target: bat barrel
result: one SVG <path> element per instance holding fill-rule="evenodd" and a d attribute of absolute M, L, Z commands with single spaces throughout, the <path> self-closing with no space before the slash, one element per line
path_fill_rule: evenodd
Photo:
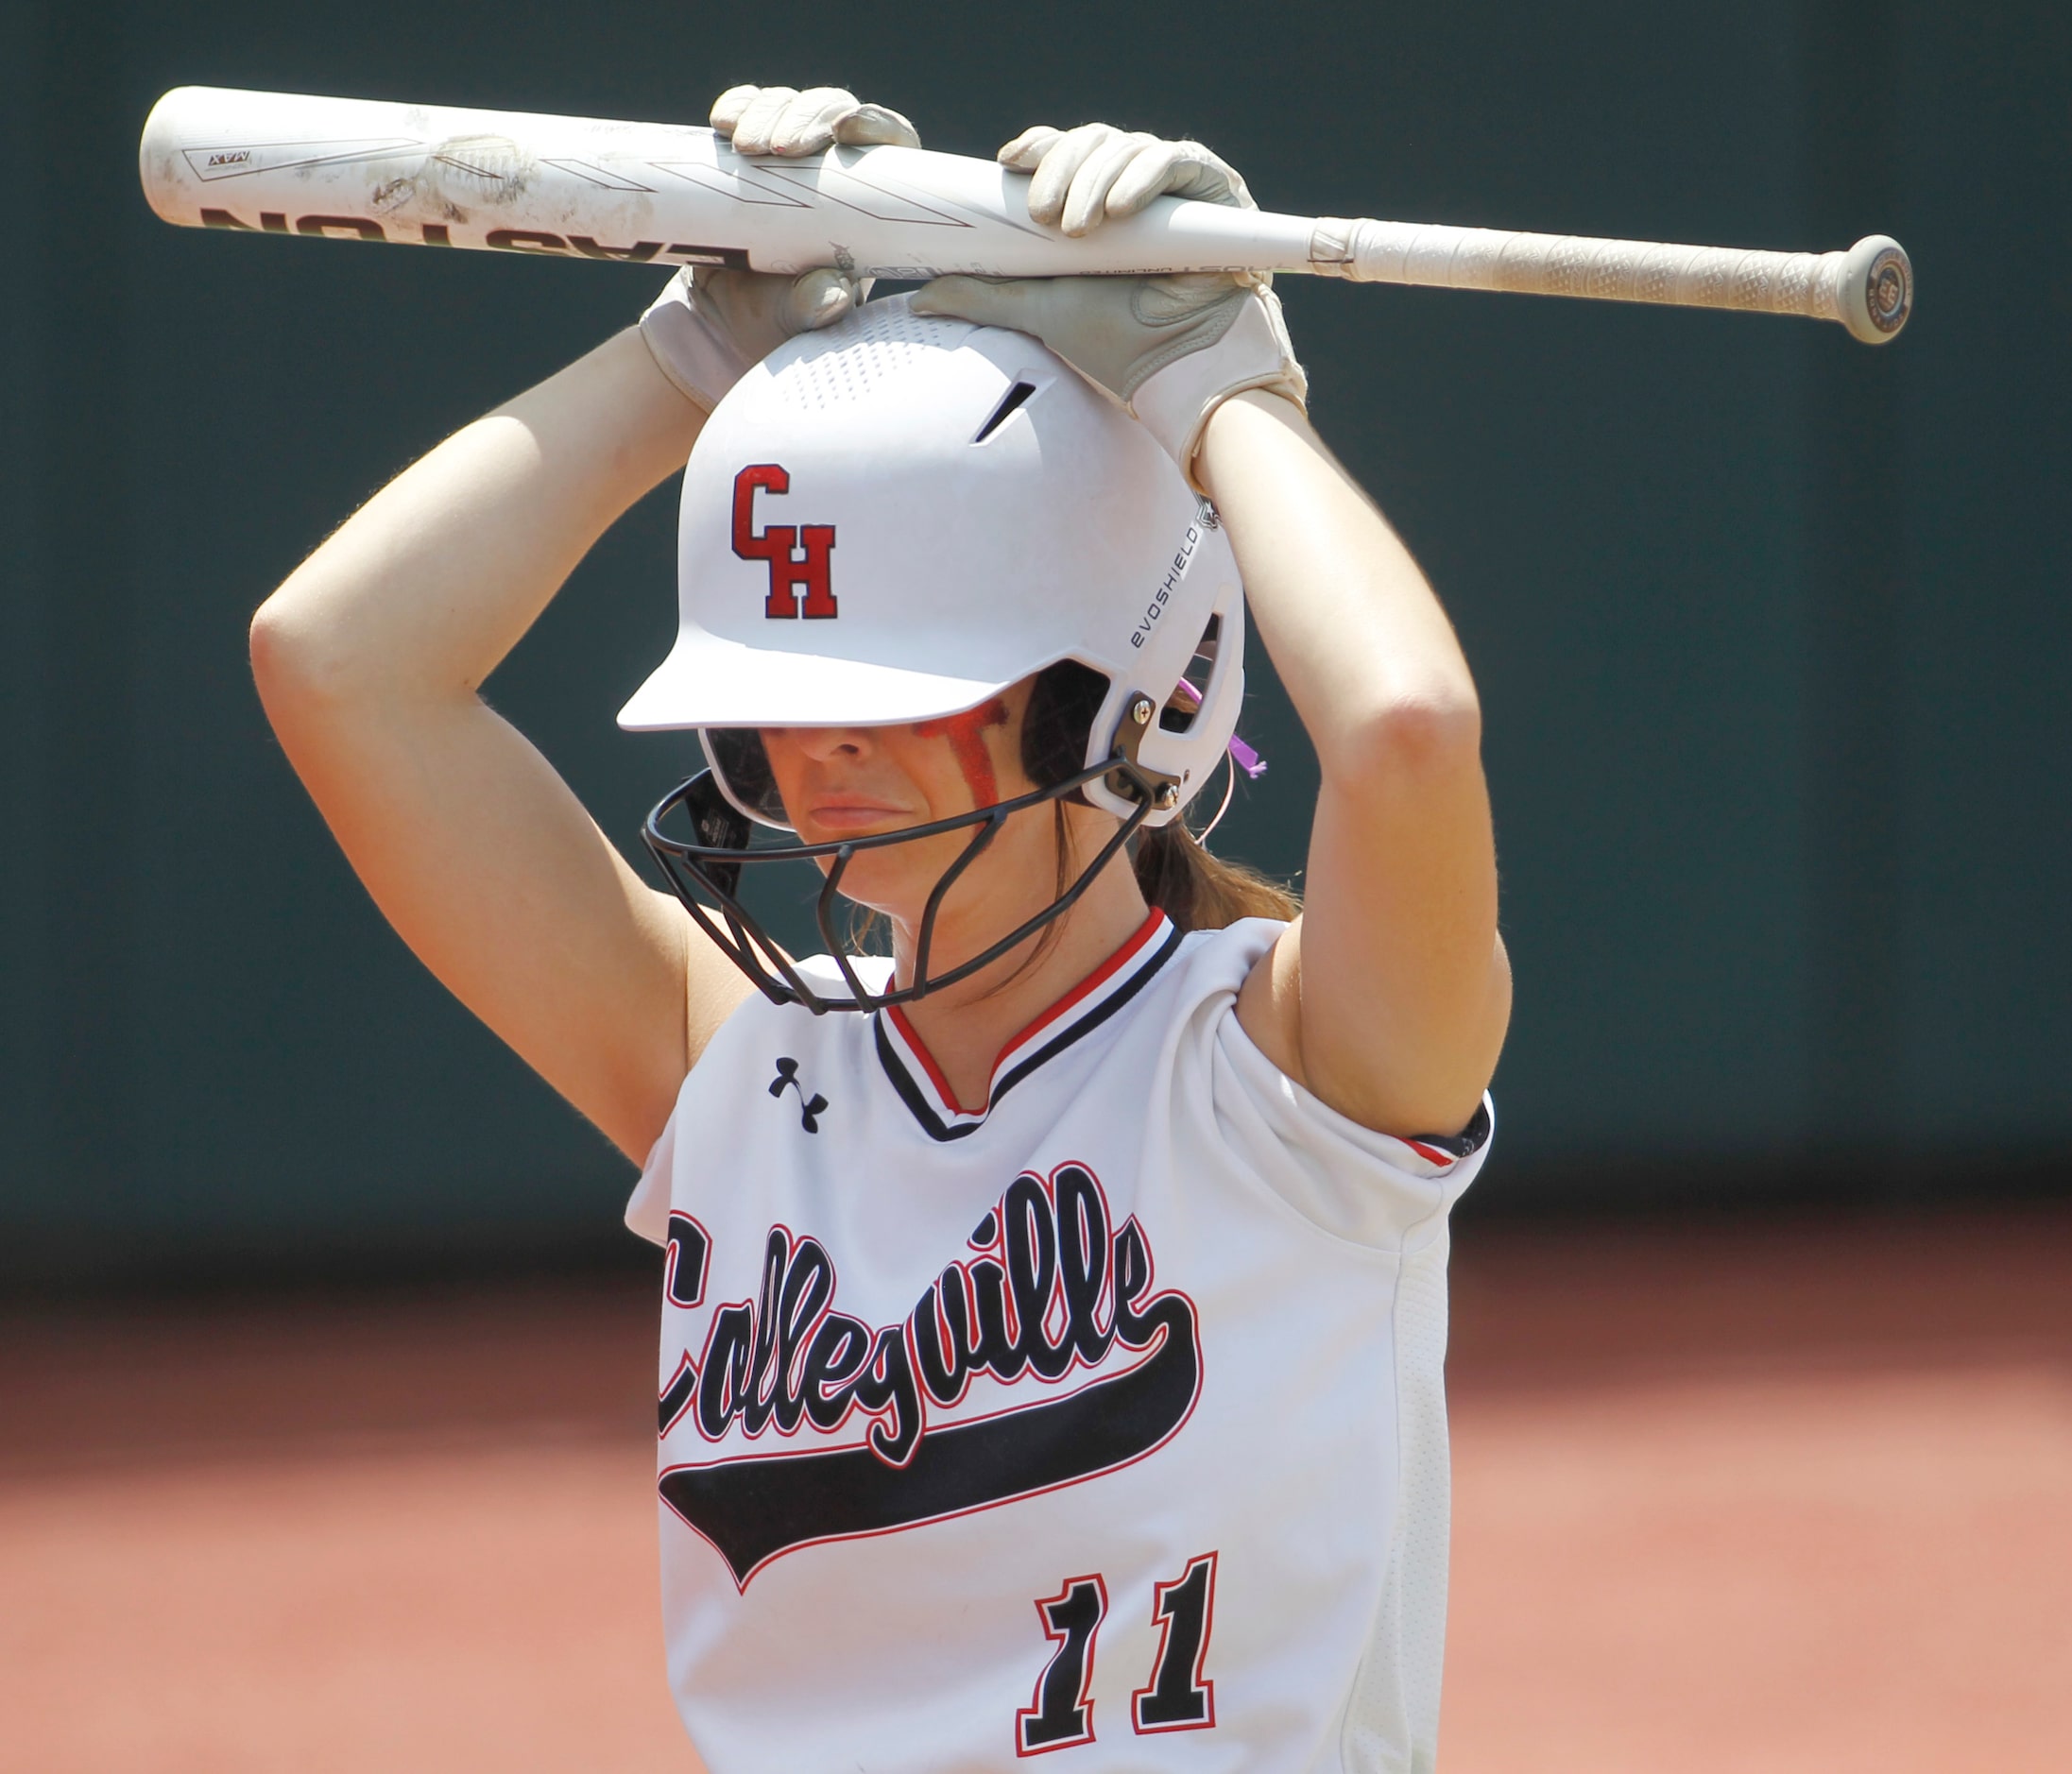
<path fill-rule="evenodd" d="M 160 217 L 180 226 L 647 264 L 711 264 L 789 274 L 829 264 L 878 276 L 924 278 L 951 271 L 1010 276 L 1300 268 L 1310 241 L 1310 221 L 1166 198 L 1082 240 L 1069 240 L 1029 218 L 1026 176 L 984 160 L 886 145 L 792 159 L 740 156 L 711 128 L 189 87 L 167 94 L 149 115 L 140 149 L 140 178 Z"/>
<path fill-rule="evenodd" d="M 1328 218 L 1317 222 L 1310 247 L 1310 268 L 1326 275 L 1433 287 L 1466 288 L 1798 315 L 1838 322 L 1865 343 L 1886 343 L 1904 327 L 1912 307 L 1912 268 L 1903 249 L 1888 236 L 1871 236 L 1845 252 L 1794 253 L 1624 241 L 1440 226 Z"/>
<path fill-rule="evenodd" d="M 1289 270 L 1372 281 L 1796 314 L 1836 321 L 1871 344 L 1896 336 L 1912 309 L 1911 267 L 1897 243 L 1877 235 L 1842 253 L 1785 253 L 1570 237 L 1370 220 L 1323 220 L 1167 198 L 1072 241 L 1029 217 L 1026 176 L 977 159 L 886 145 L 793 159 L 737 156 L 727 140 L 703 128 L 205 88 L 169 92 L 150 112 L 140 146 L 140 176 L 152 208 L 166 221 L 188 227 L 559 256 L 624 264 L 719 264 L 783 274 L 833 264 L 854 273 L 914 279 L 961 271 L 1003 277 Z"/>
<path fill-rule="evenodd" d="M 146 198 L 161 218 L 179 226 L 644 263 L 748 263 L 740 249 L 708 248 L 698 228 L 728 204 L 708 129 L 189 86 L 165 94 L 147 118 L 139 146 L 140 178 Z"/>

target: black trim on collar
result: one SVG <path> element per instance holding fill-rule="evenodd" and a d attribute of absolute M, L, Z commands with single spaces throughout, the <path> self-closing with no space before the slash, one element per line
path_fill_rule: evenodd
<path fill-rule="evenodd" d="M 993 1081 L 985 1111 L 975 1118 L 952 1123 L 944 1121 L 887 1033 L 884 1012 L 872 1016 L 874 1046 L 886 1076 L 923 1131 L 939 1143 L 964 1138 L 987 1124 L 994 1108 L 1008 1090 L 1087 1034 L 1101 1026 L 1135 998 L 1176 952 L 1186 932 L 1171 924 L 1164 936 L 1140 958 L 1127 979 L 1096 1006 L 1071 1020 L 1054 1036 Z"/>

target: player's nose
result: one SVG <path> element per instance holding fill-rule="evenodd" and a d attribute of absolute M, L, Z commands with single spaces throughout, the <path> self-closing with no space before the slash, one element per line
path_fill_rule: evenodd
<path fill-rule="evenodd" d="M 776 738 L 809 760 L 818 763 L 863 758 L 871 749 L 872 730 L 865 727 L 796 727 L 772 730 L 770 738 Z"/>

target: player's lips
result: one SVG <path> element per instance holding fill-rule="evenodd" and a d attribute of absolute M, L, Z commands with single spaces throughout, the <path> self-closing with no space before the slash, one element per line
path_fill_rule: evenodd
<path fill-rule="evenodd" d="M 807 819 L 813 826 L 831 831 L 856 831 L 887 825 L 917 823 L 919 817 L 912 809 L 862 795 L 837 794 L 813 801 L 807 810 Z"/>

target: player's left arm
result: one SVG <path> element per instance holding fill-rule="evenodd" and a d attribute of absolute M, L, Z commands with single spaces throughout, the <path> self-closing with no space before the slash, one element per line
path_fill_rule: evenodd
<path fill-rule="evenodd" d="M 1408 550 L 1290 400 L 1259 388 L 1224 401 L 1208 418 L 1192 466 L 1224 519 L 1256 625 L 1316 750 L 1322 778 L 1310 845 L 1303 913 L 1254 971 L 1240 998 L 1240 1023 L 1276 1064 L 1343 1113 L 1378 1132 L 1452 1134 L 1469 1122 L 1494 1068 L 1511 1010 L 1511 974 L 1497 926 L 1497 874 L 1476 687 L 1450 623 Z"/>
<path fill-rule="evenodd" d="M 1323 773 L 1305 883 L 1305 911 L 1250 977 L 1239 998 L 1240 1024 L 1281 1069 L 1362 1125 L 1396 1134 L 1454 1134 L 1469 1123 L 1495 1066 L 1511 1010 L 1511 974 L 1498 931 L 1496 868 L 1475 686 L 1448 621 L 1401 540 L 1319 440 L 1303 414 L 1307 386 L 1272 295 L 1236 278 L 1199 275 L 1156 278 L 937 279 L 916 295 L 915 308 L 1034 333 L 1134 415 L 1218 505 L 1235 550 L 1258 627 L 1315 746 Z M 1252 207 L 1244 179 L 1206 147 L 1091 124 L 1069 131 L 1037 125 L 1003 146 L 999 160 L 1034 175 L 1027 200 L 1034 220 L 1079 236 L 1163 195 Z"/>

